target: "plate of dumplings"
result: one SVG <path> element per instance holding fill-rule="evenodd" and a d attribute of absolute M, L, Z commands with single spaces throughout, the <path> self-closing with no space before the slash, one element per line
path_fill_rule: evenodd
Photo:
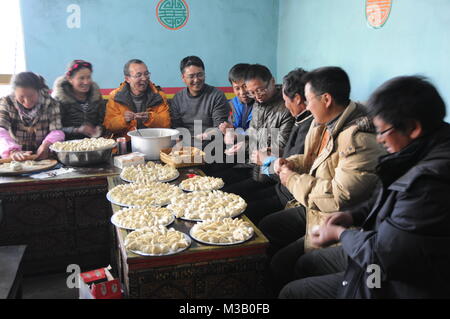
<path fill-rule="evenodd" d="M 179 187 L 165 183 L 155 182 L 148 182 L 146 183 L 137 183 L 117 185 L 108 192 L 106 196 L 111 203 L 121 206 L 132 207 L 139 207 L 151 205 L 154 206 L 164 206 L 170 203 L 172 198 L 183 193 L 179 188 Z"/>
<path fill-rule="evenodd" d="M 218 245 L 222 246 L 240 244 L 250 240 L 254 234 L 254 230 L 251 224 L 241 219 L 224 218 L 220 220 L 208 220 L 195 224 L 190 231 L 190 236 L 195 240 L 201 243 L 211 245 Z"/>
<path fill-rule="evenodd" d="M 207 176 L 200 176 L 196 175 L 196 176 L 183 180 L 179 185 L 181 189 L 187 192 L 200 191 L 208 191 L 217 190 L 223 188 L 224 182 L 222 178 L 211 177 Z"/>
<path fill-rule="evenodd" d="M 151 206 L 145 206 L 141 207 L 123 208 L 114 214 L 111 218 L 111 222 L 116 226 L 123 229 L 130 230 L 134 230 L 139 229 L 145 227 L 157 226 L 161 225 L 163 226 L 167 226 L 174 222 L 175 218 L 171 212 L 167 208 Z"/>
<path fill-rule="evenodd" d="M 151 227 L 145 227 L 131 232 L 126 236 L 124 244 L 127 249 L 128 250 L 136 254 L 144 256 L 165 256 L 179 253 L 189 248 L 192 242 L 191 238 L 188 235 L 176 230 L 172 228 L 168 229 L 163 226 L 153 226 Z"/>
<path fill-rule="evenodd" d="M 166 207 L 178 218 L 188 221 L 201 221 L 211 219 L 218 219 L 230 217 L 236 217 L 244 212 L 247 206 L 245 200 L 236 194 L 228 193 L 217 190 L 218 191 L 200 191 L 180 194 L 171 198 L 171 203 Z"/>
<path fill-rule="evenodd" d="M 122 169 L 120 176 L 121 179 L 127 182 L 134 183 L 161 182 L 169 182 L 174 180 L 178 178 L 180 174 L 179 174 L 178 170 L 168 165 L 164 165 L 156 164 L 150 161 L 146 164 L 142 164 L 133 166 L 129 166 Z"/>

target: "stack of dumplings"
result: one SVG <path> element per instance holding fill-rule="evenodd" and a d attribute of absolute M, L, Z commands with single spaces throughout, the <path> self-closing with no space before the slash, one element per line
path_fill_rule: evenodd
<path fill-rule="evenodd" d="M 237 216 L 244 211 L 247 205 L 245 201 L 239 196 L 234 194 L 217 191 L 208 192 L 204 191 L 198 191 L 200 192 L 185 193 L 172 198 L 171 203 L 167 208 L 171 210 L 176 217 L 191 220 L 200 220 L 224 218 Z"/>
<path fill-rule="evenodd" d="M 106 139 L 101 137 L 99 138 L 85 138 L 81 140 L 74 140 L 70 141 L 58 142 L 52 144 L 51 149 L 57 151 L 91 151 L 109 148 L 113 147 L 117 143 L 112 139 Z"/>
<path fill-rule="evenodd" d="M 178 195 L 182 194 L 180 188 L 166 183 L 154 182 L 150 182 L 144 183 L 123 184 L 116 186 L 112 189 L 108 193 L 111 200 L 116 203 L 121 205 L 128 206 L 138 207 L 150 205 L 157 206 L 163 206 L 169 204 L 172 198 L 176 197 Z"/>
<path fill-rule="evenodd" d="M 230 244 L 243 242 L 251 238 L 254 233 L 254 229 L 248 222 L 238 219 L 225 218 L 221 220 L 209 220 L 198 223 L 192 227 L 191 234 L 193 238 L 207 243 L 216 244 Z"/>
<path fill-rule="evenodd" d="M 161 165 L 150 161 L 146 164 L 142 164 L 133 166 L 124 167 L 120 176 L 124 179 L 131 182 L 144 183 L 158 181 L 163 181 L 170 180 L 175 178 L 179 175 L 177 169 L 174 168 L 168 165 Z"/>
<path fill-rule="evenodd" d="M 137 229 L 145 227 L 163 225 L 161 226 L 166 226 L 173 222 L 174 218 L 171 212 L 166 208 L 147 206 L 148 207 L 130 208 L 126 208 L 122 209 L 113 215 L 113 219 L 115 224 L 121 228 L 132 229 Z"/>
<path fill-rule="evenodd" d="M 155 226 L 151 227 L 146 227 L 129 233 L 125 239 L 125 247 L 133 252 L 154 255 L 161 255 L 173 253 L 186 249 L 190 245 L 184 233 L 174 230 L 173 228 L 169 229 L 163 226 Z"/>
<path fill-rule="evenodd" d="M 184 180 L 180 183 L 180 187 L 184 190 L 189 191 L 205 191 L 216 190 L 222 188 L 224 185 L 222 178 L 218 178 L 205 176 L 194 176 L 196 177 L 189 178 L 185 180 Z"/>

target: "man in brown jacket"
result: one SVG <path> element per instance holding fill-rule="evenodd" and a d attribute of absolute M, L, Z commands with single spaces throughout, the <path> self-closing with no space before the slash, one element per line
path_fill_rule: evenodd
<path fill-rule="evenodd" d="M 307 108 L 313 115 L 314 119 L 306 137 L 304 154 L 279 159 L 275 164 L 275 171 L 279 176 L 281 181 L 293 195 L 300 206 L 269 215 L 261 221 L 260 228 L 272 244 L 272 249 L 276 252 L 271 261 L 271 270 L 273 277 L 275 290 L 293 278 L 296 260 L 312 247 L 309 235 L 313 230 L 321 225 L 328 214 L 357 204 L 369 198 L 378 180 L 375 173 L 378 157 L 385 153 L 376 142 L 375 131 L 362 106 L 350 100 L 350 81 L 345 71 L 337 67 L 324 67 L 312 71 L 305 76 L 305 94 L 307 102 Z"/>

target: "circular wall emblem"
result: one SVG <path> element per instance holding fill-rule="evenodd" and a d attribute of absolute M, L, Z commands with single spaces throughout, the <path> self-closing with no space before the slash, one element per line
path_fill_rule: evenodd
<path fill-rule="evenodd" d="M 189 8 L 185 0 L 160 0 L 156 8 L 156 14 L 161 25 L 168 29 L 173 30 L 177 30 L 185 26 L 189 18 Z"/>
<path fill-rule="evenodd" d="M 392 4 L 392 0 L 366 0 L 366 19 L 369 25 L 374 28 L 381 28 L 386 22 L 389 16 L 391 9 Z"/>

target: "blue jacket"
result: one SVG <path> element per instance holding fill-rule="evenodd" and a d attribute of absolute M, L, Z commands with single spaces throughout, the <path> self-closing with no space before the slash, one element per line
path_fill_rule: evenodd
<path fill-rule="evenodd" d="M 241 128 L 245 131 L 249 128 L 250 122 L 252 118 L 252 108 L 253 104 L 248 105 L 251 107 L 251 108 L 246 120 L 244 126 L 242 125 L 244 113 L 244 106 L 240 101 L 238 97 L 237 96 L 229 100 L 229 103 L 231 110 L 230 120 L 234 127 L 237 128 Z"/>

